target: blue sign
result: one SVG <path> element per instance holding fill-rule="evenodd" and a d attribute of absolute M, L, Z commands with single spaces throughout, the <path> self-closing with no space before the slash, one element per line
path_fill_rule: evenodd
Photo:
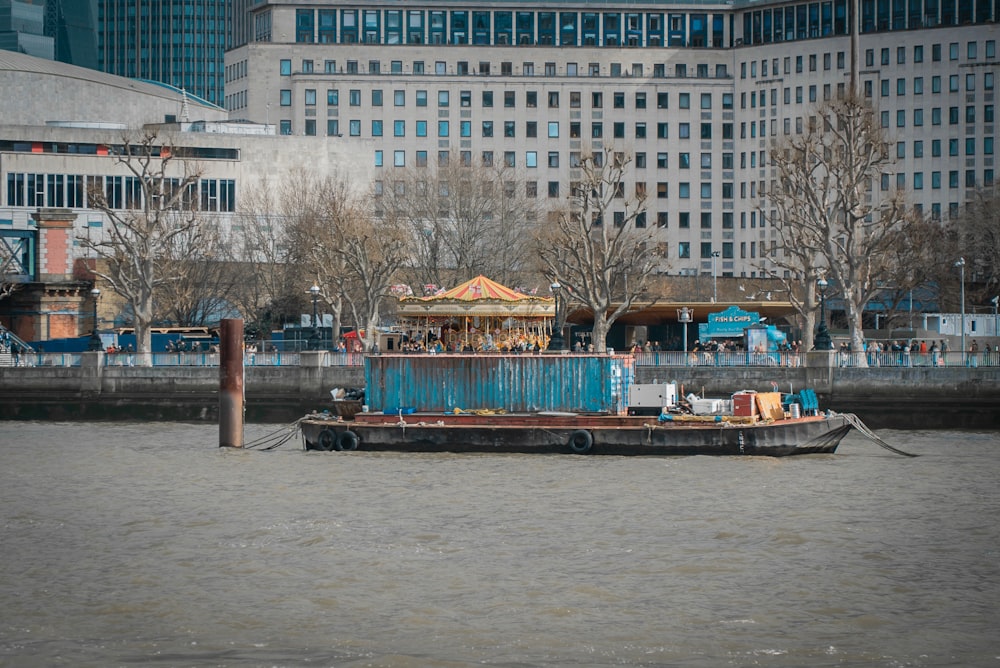
<path fill-rule="evenodd" d="M 703 340 L 714 338 L 727 338 L 742 337 L 745 329 L 758 324 L 760 320 L 759 312 L 747 312 L 734 305 L 721 312 L 707 315 L 707 323 L 699 323 L 699 338 Z"/>

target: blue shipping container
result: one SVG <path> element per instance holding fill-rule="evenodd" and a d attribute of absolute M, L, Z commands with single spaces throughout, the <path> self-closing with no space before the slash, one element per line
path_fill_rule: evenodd
<path fill-rule="evenodd" d="M 371 355 L 365 360 L 366 401 L 375 412 L 393 406 L 415 407 L 418 411 L 443 412 L 455 410 L 502 409 L 510 412 L 558 411 L 624 413 L 628 391 L 633 379 L 633 359 L 626 355 L 531 355 L 475 354 L 404 355 Z"/>

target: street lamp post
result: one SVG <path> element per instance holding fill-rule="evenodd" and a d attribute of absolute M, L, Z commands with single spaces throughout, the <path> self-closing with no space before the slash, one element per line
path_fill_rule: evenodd
<path fill-rule="evenodd" d="M 93 305 L 93 323 L 92 332 L 89 343 L 88 350 L 93 351 L 101 351 L 103 347 L 101 339 L 98 333 L 98 302 L 100 297 L 101 291 L 96 287 L 91 290 Z"/>
<path fill-rule="evenodd" d="M 833 349 L 832 341 L 826 324 L 825 307 L 825 293 L 829 283 L 821 276 L 817 281 L 816 285 L 820 292 L 821 300 L 821 315 L 814 339 L 814 349 L 818 350 L 827 351 Z"/>
<path fill-rule="evenodd" d="M 960 272 L 960 289 L 961 339 L 962 362 L 965 362 L 966 349 L 965 320 L 965 295 L 964 274 L 965 262 L 964 257 L 960 257 L 958 261 L 955 262 L 955 266 L 959 268 Z"/>
<path fill-rule="evenodd" d="M 308 290 L 312 297 L 312 330 L 308 342 L 308 346 L 309 350 L 319 350 L 320 346 L 318 326 L 318 315 L 317 308 L 320 289 L 317 285 L 314 285 Z"/>
<path fill-rule="evenodd" d="M 549 343 L 548 350 L 553 351 L 561 351 L 565 349 L 562 332 L 563 325 L 561 321 L 561 286 L 556 280 L 549 286 L 554 298 L 554 313 L 553 332 Z"/>
<path fill-rule="evenodd" d="M 693 310 L 687 307 L 683 307 L 677 310 L 678 319 L 683 325 L 683 343 L 684 363 L 685 367 L 688 363 L 687 350 L 688 352 L 688 325 L 693 319 Z"/>
<path fill-rule="evenodd" d="M 713 303 L 717 302 L 717 260 L 720 256 L 720 251 L 712 251 L 712 266 L 713 288 Z"/>

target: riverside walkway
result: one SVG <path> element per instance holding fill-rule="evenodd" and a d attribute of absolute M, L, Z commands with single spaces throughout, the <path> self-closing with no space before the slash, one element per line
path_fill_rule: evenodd
<path fill-rule="evenodd" d="M 763 353 L 732 351 L 714 352 L 656 351 L 632 353 L 636 367 L 682 368 L 687 367 L 776 367 L 797 368 L 805 365 L 806 353 L 774 352 Z M 868 353 L 851 353 L 833 352 L 832 363 L 843 368 L 916 368 L 941 369 L 957 367 L 1000 367 L 1000 351 L 970 353 L 952 352 L 926 354 L 890 352 Z M 220 354 L 209 352 L 160 352 L 143 354 L 123 351 L 114 353 L 104 353 L 101 362 L 104 366 L 187 367 L 218 367 Z M 0 352 L 0 367 L 79 367 L 84 353 L 53 353 L 35 352 L 16 355 L 9 352 Z M 302 351 L 287 352 L 258 352 L 244 354 L 244 364 L 248 367 L 299 367 L 302 363 Z M 319 365 L 329 367 L 363 367 L 365 354 L 330 351 L 317 351 Z M 448 353 L 477 355 L 494 353 Z M 429 353 L 403 353 L 410 355 L 429 355 Z"/>
<path fill-rule="evenodd" d="M 709 358 L 676 352 L 634 353 L 634 383 L 677 382 L 687 392 L 706 397 L 723 397 L 740 390 L 794 392 L 805 387 L 816 390 L 823 407 L 859 414 L 872 428 L 1000 428 L 1000 365 L 995 357 L 950 353 L 934 363 L 914 355 L 908 360 L 889 354 L 864 367 L 868 357 L 844 356 L 837 352 L 810 352 L 802 354 L 761 354 L 729 353 Z M 75 420 L 157 420 L 212 421 L 218 417 L 220 372 L 216 353 L 154 353 L 146 360 L 136 355 L 87 352 L 70 354 L 40 353 L 23 360 L 20 367 L 0 367 L 0 419 Z M 305 351 L 292 353 L 259 352 L 246 358 L 244 389 L 248 422 L 291 422 L 309 412 L 331 408 L 331 391 L 337 388 L 363 389 L 366 383 L 362 354 Z"/>

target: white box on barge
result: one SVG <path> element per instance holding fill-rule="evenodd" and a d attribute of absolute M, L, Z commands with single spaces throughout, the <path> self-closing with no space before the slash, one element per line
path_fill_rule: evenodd
<path fill-rule="evenodd" d="M 692 412 L 696 415 L 716 415 L 731 414 L 732 410 L 732 402 L 727 400 L 706 398 L 700 398 L 691 401 Z"/>
<path fill-rule="evenodd" d="M 677 401 L 677 387 L 675 383 L 654 383 L 652 384 L 633 384 L 629 386 L 627 404 L 629 408 L 655 408 L 660 409 L 674 406 Z"/>

